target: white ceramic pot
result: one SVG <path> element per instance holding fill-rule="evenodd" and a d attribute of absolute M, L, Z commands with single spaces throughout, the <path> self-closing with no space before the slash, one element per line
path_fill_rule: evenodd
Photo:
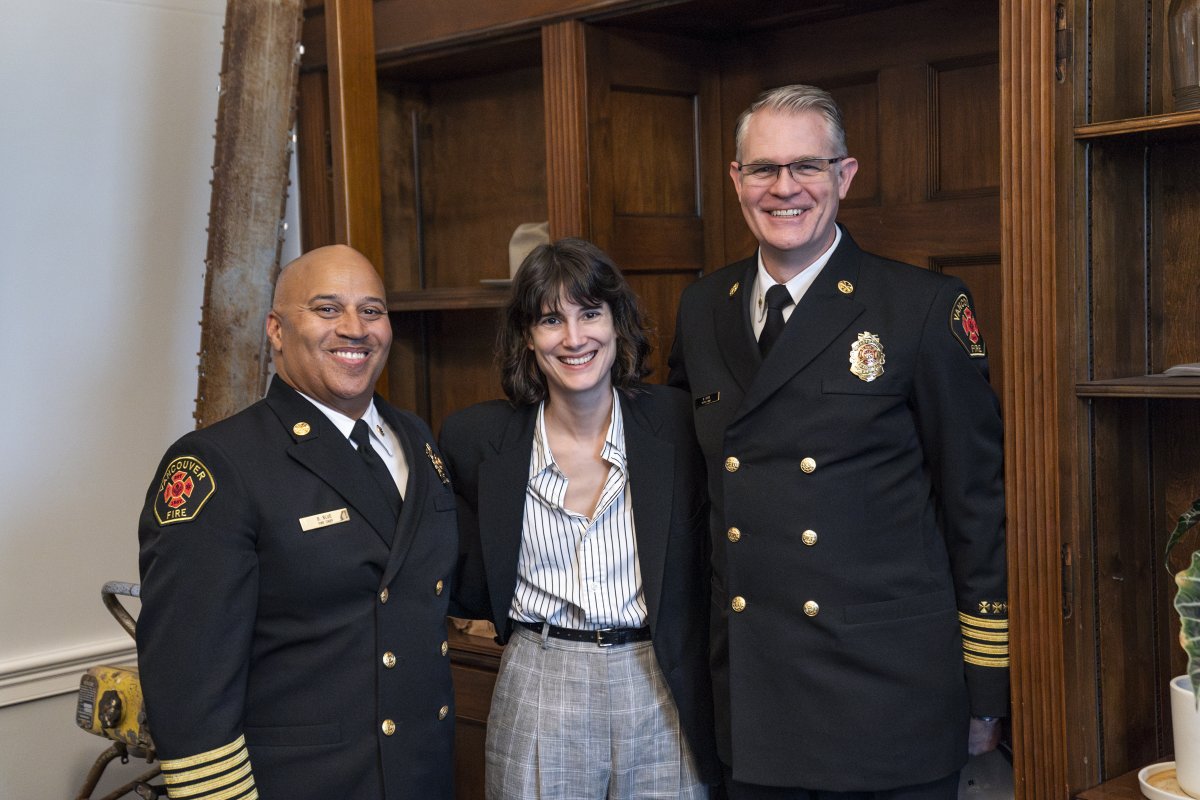
<path fill-rule="evenodd" d="M 1183 675 L 1172 679 L 1170 684 L 1171 704 L 1175 757 L 1176 774 L 1180 787 L 1190 796 L 1200 799 L 1200 711 L 1197 710 L 1196 699 L 1188 675 Z"/>

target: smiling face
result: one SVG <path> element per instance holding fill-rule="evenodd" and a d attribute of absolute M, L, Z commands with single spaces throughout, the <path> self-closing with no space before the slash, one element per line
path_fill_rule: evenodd
<path fill-rule="evenodd" d="M 766 269 L 778 282 L 785 282 L 812 263 L 832 244 L 835 234 L 835 222 L 840 200 L 845 198 L 857 169 L 857 160 L 846 158 L 832 166 L 817 180 L 803 183 L 797 182 L 786 169 L 781 170 L 775 181 L 765 185 L 754 184 L 742 176 L 735 161 L 730 167 L 730 175 L 748 226 L 758 241 Z M 761 163 L 785 164 L 808 158 L 828 158 L 844 155 L 835 151 L 824 119 L 816 110 L 789 114 L 763 108 L 750 117 L 739 155 L 742 164 Z"/>
<path fill-rule="evenodd" d="M 560 294 L 556 309 L 544 308 L 542 316 L 530 327 L 528 347 L 534 353 L 537 365 L 544 376 L 551 403 L 558 399 L 571 402 L 590 400 L 602 402 L 607 399 L 612 387 L 612 367 L 616 358 L 617 336 L 610 307 L 604 301 L 598 305 L 577 303 Z"/>
<path fill-rule="evenodd" d="M 277 374 L 293 388 L 357 420 L 369 406 L 377 380 L 385 364 L 392 337 L 382 281 L 368 260 L 352 248 L 337 245 L 312 251 L 288 265 L 279 275 L 272 308 L 265 324 Z"/>

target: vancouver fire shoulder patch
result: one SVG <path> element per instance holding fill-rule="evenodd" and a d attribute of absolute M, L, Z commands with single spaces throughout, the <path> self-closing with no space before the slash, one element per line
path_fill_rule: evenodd
<path fill-rule="evenodd" d="M 181 456 L 172 460 L 167 466 L 160 482 L 154 505 L 154 513 L 160 525 L 191 521 L 197 518 L 206 503 L 216 491 L 215 481 L 210 471 L 199 459 L 193 456 Z"/>
<path fill-rule="evenodd" d="M 960 293 L 953 304 L 949 322 L 952 333 L 964 348 L 971 358 L 982 358 L 987 356 L 985 344 L 968 297 L 965 293 Z"/>

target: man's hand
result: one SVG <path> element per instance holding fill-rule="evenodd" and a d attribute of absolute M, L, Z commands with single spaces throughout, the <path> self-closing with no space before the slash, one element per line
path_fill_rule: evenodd
<path fill-rule="evenodd" d="M 968 744 L 969 755 L 974 756 L 989 752 L 995 749 L 999 744 L 1001 732 L 1001 724 L 999 719 L 981 719 L 973 716 L 970 721 Z"/>

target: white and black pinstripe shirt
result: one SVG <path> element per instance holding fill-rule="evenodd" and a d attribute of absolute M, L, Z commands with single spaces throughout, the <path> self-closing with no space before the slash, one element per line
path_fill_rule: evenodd
<path fill-rule="evenodd" d="M 539 408 L 533 444 L 525 504 L 517 583 L 510 611 L 512 618 L 533 623 L 544 620 L 561 627 L 590 630 L 612 627 L 641 627 L 646 624 L 647 614 L 638 561 L 620 403 L 614 392 L 612 417 L 601 455 L 611 465 L 593 519 L 564 508 L 568 480 L 553 459 L 545 429 L 544 404 Z"/>

